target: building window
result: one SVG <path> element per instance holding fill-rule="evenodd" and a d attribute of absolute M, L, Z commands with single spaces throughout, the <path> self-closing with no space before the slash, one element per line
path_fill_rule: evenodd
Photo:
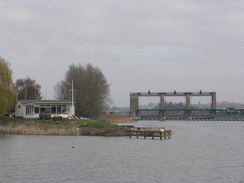
<path fill-rule="evenodd" d="M 39 114 L 39 107 L 35 107 L 34 110 L 35 114 Z"/>
<path fill-rule="evenodd" d="M 26 105 L 26 115 L 32 115 L 33 113 L 33 105 Z"/>
<path fill-rule="evenodd" d="M 57 108 L 57 113 L 60 114 L 61 114 L 61 105 L 58 105 Z"/>
<path fill-rule="evenodd" d="M 51 113 L 51 106 L 50 105 L 46 105 L 46 113 Z"/>
<path fill-rule="evenodd" d="M 51 107 L 51 113 L 53 114 L 57 113 L 57 110 L 55 105 L 54 105 L 52 106 Z"/>
<path fill-rule="evenodd" d="M 43 113 L 41 114 L 46 113 L 51 113 L 51 106 L 49 105 L 41 105 L 40 108 L 40 113 Z"/>
<path fill-rule="evenodd" d="M 63 105 L 63 108 L 62 113 L 66 114 L 67 112 L 67 106 L 65 105 Z"/>
<path fill-rule="evenodd" d="M 46 107 L 41 107 L 40 109 L 40 113 L 46 113 L 45 108 Z"/>

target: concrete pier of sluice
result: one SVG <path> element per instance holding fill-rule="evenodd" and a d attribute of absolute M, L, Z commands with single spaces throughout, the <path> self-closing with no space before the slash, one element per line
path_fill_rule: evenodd
<path fill-rule="evenodd" d="M 189 118 L 194 114 L 195 115 L 202 115 L 203 112 L 208 112 L 209 115 L 213 117 L 216 115 L 217 106 L 216 101 L 216 92 L 201 92 L 203 91 L 195 92 L 175 92 L 177 91 L 171 92 L 153 92 L 147 91 L 149 92 L 134 92 L 130 93 L 130 116 L 135 117 L 142 117 L 146 115 L 153 115 L 160 118 L 165 117 L 172 115 L 184 115 L 184 117 Z M 139 106 L 139 98 L 141 98 L 142 97 L 158 97 L 160 98 L 159 105 L 159 109 L 140 109 Z M 210 97 L 211 99 L 211 105 L 210 109 L 192 109 L 191 104 L 191 98 L 196 96 L 199 97 Z M 184 97 L 185 99 L 185 107 L 182 109 L 166 109 L 165 106 L 165 98 L 167 97 Z M 198 112 L 200 113 L 195 113 Z"/>

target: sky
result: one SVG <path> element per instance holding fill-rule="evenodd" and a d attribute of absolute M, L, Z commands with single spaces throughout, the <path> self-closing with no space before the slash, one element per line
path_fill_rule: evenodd
<path fill-rule="evenodd" d="M 180 92 L 199 91 L 213 91 L 217 93 L 217 101 L 239 102 L 244 103 L 244 86 L 243 82 L 244 74 L 244 1 L 239 0 L 128 0 L 17 0 L 0 0 L 0 55 L 11 64 L 14 80 L 29 76 L 42 86 L 42 94 L 45 99 L 54 99 L 54 87 L 56 83 L 64 79 L 65 74 L 71 64 L 80 64 L 85 65 L 89 63 L 97 67 L 102 71 L 110 85 L 111 97 L 114 106 L 129 106 L 129 92 L 147 92 L 148 90 L 158 92 L 171 92 L 175 90 Z"/>

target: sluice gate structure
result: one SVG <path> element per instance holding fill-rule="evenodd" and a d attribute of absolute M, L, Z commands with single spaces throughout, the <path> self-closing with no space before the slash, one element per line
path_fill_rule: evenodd
<path fill-rule="evenodd" d="M 130 93 L 130 116 L 140 118 L 152 118 L 150 117 L 159 118 L 174 117 L 189 118 L 193 117 L 206 118 L 214 118 L 216 114 L 217 109 L 216 108 L 216 92 L 179 92 L 173 91 L 175 92 L 153 92 L 147 91 L 149 92 L 136 92 Z M 159 108 L 155 109 L 140 109 L 139 106 L 139 98 L 142 97 L 159 97 L 160 99 L 159 104 Z M 211 105 L 209 109 L 200 109 L 192 108 L 191 103 L 191 97 L 210 97 L 211 99 Z M 185 99 L 185 107 L 181 109 L 176 108 L 171 109 L 167 109 L 165 106 L 165 98 L 167 97 L 184 97 Z"/>

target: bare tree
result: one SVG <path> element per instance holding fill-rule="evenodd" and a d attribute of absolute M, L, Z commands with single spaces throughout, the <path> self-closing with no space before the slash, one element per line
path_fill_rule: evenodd
<path fill-rule="evenodd" d="M 29 77 L 24 78 L 26 79 L 17 79 L 15 85 L 15 89 L 17 90 L 18 94 L 18 99 L 21 100 L 36 100 L 41 99 L 41 95 L 40 92 L 41 86 L 34 80 Z"/>
<path fill-rule="evenodd" d="M 75 92 L 75 101 L 76 115 L 81 116 L 88 117 L 92 117 L 96 116 L 102 112 L 106 108 L 109 101 L 110 91 L 109 85 L 105 77 L 100 69 L 91 65 L 92 64 L 87 64 L 84 68 L 81 64 L 75 65 L 74 64 L 70 66 L 68 71 L 66 72 L 65 79 L 57 83 L 55 87 L 56 99 L 71 99 L 71 84 L 73 79 Z"/>

